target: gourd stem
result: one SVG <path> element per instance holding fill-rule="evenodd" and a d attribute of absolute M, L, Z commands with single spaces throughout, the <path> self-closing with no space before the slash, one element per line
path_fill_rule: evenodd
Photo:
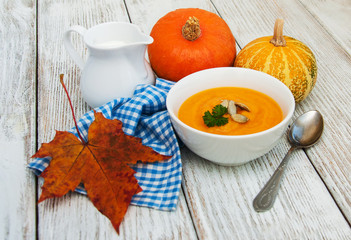
<path fill-rule="evenodd" d="M 277 19 L 274 26 L 274 33 L 273 37 L 270 41 L 274 46 L 279 47 L 285 47 L 286 45 L 286 41 L 284 37 L 283 36 L 283 30 L 284 20 L 282 19 Z"/>
<path fill-rule="evenodd" d="M 182 33 L 183 37 L 187 40 L 192 41 L 196 40 L 201 34 L 201 28 L 200 30 L 199 20 L 195 17 L 189 17 L 182 29 Z"/>

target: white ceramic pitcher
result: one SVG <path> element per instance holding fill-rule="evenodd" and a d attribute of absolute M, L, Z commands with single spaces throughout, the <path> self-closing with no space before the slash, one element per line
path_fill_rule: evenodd
<path fill-rule="evenodd" d="M 153 42 L 153 38 L 142 33 L 136 25 L 123 22 L 107 22 L 88 29 L 81 26 L 73 26 L 64 33 L 64 45 L 69 54 L 82 71 L 80 85 L 82 95 L 86 102 L 92 107 L 97 107 L 116 98 L 123 97 L 131 97 L 137 84 L 154 84 L 155 80 L 154 74 L 149 64 L 145 58 L 146 47 Z M 85 63 L 74 48 L 71 41 L 71 32 L 75 32 L 81 35 L 88 49 L 88 57 Z"/>

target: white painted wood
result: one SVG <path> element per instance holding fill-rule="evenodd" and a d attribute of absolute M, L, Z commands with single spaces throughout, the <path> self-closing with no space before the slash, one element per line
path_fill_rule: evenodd
<path fill-rule="evenodd" d="M 351 21 L 351 5 L 349 0 L 335 0 L 331 1 L 315 0 L 300 0 L 301 3 L 313 16 L 338 42 L 351 56 L 351 25 L 349 24 Z"/>
<path fill-rule="evenodd" d="M 129 208 L 125 218 L 125 222 L 122 226 L 121 231 L 123 231 L 122 239 L 138 239 L 142 240 L 147 239 L 165 239 L 169 240 L 178 239 L 197 239 L 197 238 L 193 223 L 189 215 L 187 203 L 186 203 L 183 191 L 181 189 L 180 193 L 179 202 L 176 211 L 160 211 L 153 209 L 142 207 L 132 206 Z"/>
<path fill-rule="evenodd" d="M 92 204 L 88 198 L 76 193 L 69 194 L 66 196 L 44 202 L 43 211 L 40 216 L 40 234 L 39 239 L 94 239 L 98 240 L 103 239 L 138 239 L 142 240 L 147 239 L 196 239 L 196 235 L 189 215 L 183 192 L 181 192 L 178 206 L 176 210 L 171 212 L 165 211 L 160 211 L 148 208 L 135 206 L 130 206 L 120 227 L 120 235 L 117 234 L 109 220 L 98 211 Z"/>
<path fill-rule="evenodd" d="M 293 153 L 291 161 L 284 178 L 274 206 L 270 211 L 262 213 L 256 213 L 252 206 L 252 201 L 271 175 L 288 148 L 286 141 L 281 141 L 277 147 L 270 153 L 248 164 L 237 167 L 227 167 L 215 165 L 195 155 L 187 149 L 182 149 L 182 154 L 184 166 L 184 176 L 183 187 L 186 191 L 186 196 L 196 227 L 199 239 L 336 239 L 346 239 L 351 233 L 350 227 L 340 212 L 337 206 L 302 150 Z"/>
<path fill-rule="evenodd" d="M 35 194 L 35 176 L 25 167 L 29 160 L 35 149 L 35 105 L 36 101 L 35 94 L 35 71 L 36 67 L 35 54 L 35 8 L 34 1 L 0 1 L 0 8 L 0 127 L 0 190 L 1 194 L 0 201 L 0 239 L 35 239 L 36 229 L 35 220 L 36 214 L 35 207 L 36 203 Z"/>
<path fill-rule="evenodd" d="M 74 125 L 67 100 L 59 81 L 59 73 L 65 73 L 65 81 L 70 93 L 77 118 L 84 114 L 89 109 L 82 99 L 79 90 L 79 81 L 80 71 L 65 51 L 62 40 L 64 31 L 70 26 L 78 24 L 88 28 L 100 23 L 110 21 L 129 21 L 126 9 L 122 0 L 86 1 L 43 1 L 39 2 L 39 28 L 39 110 L 38 116 L 39 124 L 39 142 L 49 142 L 54 136 L 54 130 L 67 130 Z M 51 199 L 39 204 L 39 239 L 165 239 L 194 239 L 196 236 L 189 212 L 182 191 L 178 207 L 175 212 L 168 212 L 133 206 L 130 206 L 120 228 L 119 237 L 108 219 L 96 210 L 87 197 L 74 193 L 59 199 Z M 80 53 L 85 56 L 85 52 L 82 40 L 77 35 L 73 39 L 75 45 Z"/>
<path fill-rule="evenodd" d="M 281 189 L 273 209 L 265 213 L 256 213 L 252 207 L 252 200 L 279 164 L 289 147 L 285 138 L 268 154 L 248 164 L 238 167 L 226 167 L 218 166 L 198 157 L 186 149 L 182 149 L 184 178 L 177 211 L 167 212 L 141 207 L 130 206 L 117 236 L 108 219 L 98 212 L 87 197 L 74 193 L 58 199 L 47 200 L 38 205 L 38 239 L 47 239 L 348 239 L 351 235 L 350 225 L 351 219 L 351 181 L 349 176 L 351 171 L 351 130 L 349 105 L 351 93 L 351 61 L 349 47 L 349 29 L 343 32 L 337 27 L 347 15 L 351 2 L 347 1 L 289 0 L 284 1 L 226 0 L 159 0 L 147 1 L 137 0 L 65 1 L 38 1 L 38 15 L 36 15 L 35 2 L 28 0 L 0 1 L 0 155 L 0 190 L 3 194 L 0 199 L 0 239 L 36 239 L 35 212 L 35 178 L 25 167 L 35 150 L 35 109 L 36 51 L 35 20 L 37 16 L 38 23 L 38 142 L 49 142 L 54 136 L 54 130 L 66 130 L 74 126 L 67 100 L 59 81 L 59 74 L 63 72 L 78 118 L 90 109 L 82 100 L 79 90 L 80 71 L 64 50 L 62 39 L 63 33 L 69 26 L 77 24 L 88 27 L 107 21 L 129 21 L 128 12 L 132 22 L 140 26 L 145 33 L 149 33 L 155 22 L 167 12 L 184 7 L 199 7 L 220 14 L 227 22 L 241 47 L 258 37 L 272 34 L 275 17 L 283 17 L 285 21 L 285 33 L 306 43 L 316 55 L 319 69 L 317 84 L 311 95 L 297 107 L 295 116 L 310 109 L 319 109 L 325 117 L 325 131 L 320 143 L 306 151 L 307 155 L 301 150 L 294 153 L 282 183 Z M 83 42 L 77 35 L 73 40 L 79 52 L 85 56 Z"/>

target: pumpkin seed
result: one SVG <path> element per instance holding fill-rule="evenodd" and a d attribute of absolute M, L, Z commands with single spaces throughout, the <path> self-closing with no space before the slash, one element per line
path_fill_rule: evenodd
<path fill-rule="evenodd" d="M 241 123 L 247 123 L 245 122 L 250 121 L 248 120 L 250 119 L 245 116 L 241 114 L 233 114 L 232 116 L 231 114 L 231 118 L 236 122 Z"/>
<path fill-rule="evenodd" d="M 229 100 L 228 107 L 228 113 L 231 115 L 233 115 L 237 113 L 236 106 L 235 107 L 235 102 L 231 100 Z"/>
<path fill-rule="evenodd" d="M 250 110 L 248 106 L 243 103 L 235 102 L 235 105 L 240 108 L 240 109 L 245 111 L 250 112 Z"/>

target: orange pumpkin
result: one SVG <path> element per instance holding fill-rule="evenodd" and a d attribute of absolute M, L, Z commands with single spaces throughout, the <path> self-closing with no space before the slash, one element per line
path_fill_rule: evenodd
<path fill-rule="evenodd" d="M 155 41 L 148 47 L 148 52 L 150 63 L 157 76 L 168 80 L 177 81 L 186 76 L 197 71 L 209 68 L 220 67 L 233 66 L 236 53 L 236 48 L 234 36 L 225 21 L 215 14 L 201 9 L 189 8 L 185 9 L 179 9 L 162 16 L 154 26 L 150 34 Z"/>
<path fill-rule="evenodd" d="M 259 38 L 249 43 L 241 50 L 236 58 L 234 65 L 236 67 L 241 67 L 253 69 L 267 73 L 275 77 L 287 85 L 293 94 L 296 102 L 300 102 L 306 98 L 312 90 L 316 82 L 317 76 L 317 69 L 316 60 L 311 50 L 303 43 L 293 38 L 287 36 L 283 36 L 283 19 L 277 19 L 274 29 L 274 37 L 271 36 Z"/>

